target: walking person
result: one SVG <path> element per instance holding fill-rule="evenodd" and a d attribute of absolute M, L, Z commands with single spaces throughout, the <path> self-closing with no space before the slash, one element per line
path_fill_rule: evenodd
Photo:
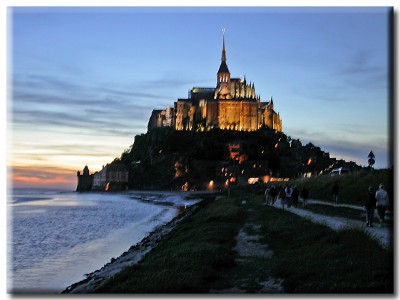
<path fill-rule="evenodd" d="M 297 208 L 299 195 L 299 192 L 296 186 L 295 186 L 292 191 L 292 195 L 291 195 L 293 203 L 293 206 Z"/>
<path fill-rule="evenodd" d="M 301 191 L 300 195 L 303 200 L 303 207 L 306 208 L 307 208 L 307 201 L 309 193 L 308 189 L 304 186 L 303 187 Z"/>
<path fill-rule="evenodd" d="M 339 187 L 337 182 L 336 182 L 333 187 L 332 190 L 332 192 L 334 200 L 335 205 L 338 205 L 339 197 Z"/>
<path fill-rule="evenodd" d="M 365 203 L 366 213 L 366 226 L 369 227 L 373 227 L 373 221 L 376 203 L 375 193 L 373 187 L 371 186 L 370 185 L 367 194 Z"/>
<path fill-rule="evenodd" d="M 278 200 L 280 200 L 283 211 L 286 203 L 286 197 L 285 192 L 283 188 L 280 188 L 280 190 L 278 194 Z"/>
<path fill-rule="evenodd" d="M 275 203 L 276 198 L 277 194 L 277 190 L 275 186 L 272 186 L 269 192 L 270 197 L 271 205 L 274 205 Z"/>
<path fill-rule="evenodd" d="M 389 205 L 389 198 L 387 193 L 384 188 L 385 188 L 383 184 L 380 184 L 379 188 L 376 192 L 375 194 L 376 202 L 376 206 L 379 219 L 381 226 L 385 223 L 384 222 L 385 213 Z"/>
<path fill-rule="evenodd" d="M 269 205 L 270 199 L 270 187 L 267 187 L 264 194 L 265 196 L 265 204 L 268 205 Z"/>
<path fill-rule="evenodd" d="M 287 185 L 284 191 L 285 191 L 285 200 L 288 208 L 290 208 L 292 204 L 292 189 L 290 185 Z"/>

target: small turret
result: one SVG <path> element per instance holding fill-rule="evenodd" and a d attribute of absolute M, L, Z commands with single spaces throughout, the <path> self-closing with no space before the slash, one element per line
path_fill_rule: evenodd
<path fill-rule="evenodd" d="M 76 191 L 82 192 L 83 191 L 89 191 L 92 189 L 93 181 L 93 175 L 90 175 L 88 166 L 86 165 L 83 170 L 83 172 L 81 175 L 80 171 L 77 171 L 77 186 Z"/>
<path fill-rule="evenodd" d="M 274 109 L 274 105 L 272 95 L 269 103 L 270 110 L 271 108 L 273 110 Z"/>
<path fill-rule="evenodd" d="M 83 170 L 83 175 L 85 176 L 89 176 L 89 169 L 87 165 L 86 165 Z"/>

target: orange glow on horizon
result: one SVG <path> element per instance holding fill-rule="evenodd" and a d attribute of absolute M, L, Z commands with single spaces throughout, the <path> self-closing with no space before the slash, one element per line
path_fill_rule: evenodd
<path fill-rule="evenodd" d="M 56 188 L 75 189 L 77 183 L 76 176 L 76 171 L 57 168 L 50 168 L 45 166 L 39 167 L 13 166 L 9 167 L 10 172 L 8 176 L 10 184 L 14 187 L 41 188 L 45 187 L 48 188 Z"/>
<path fill-rule="evenodd" d="M 64 178 L 44 179 L 32 177 L 13 176 L 11 181 L 12 187 L 19 188 L 58 188 L 71 190 L 75 190 L 77 182 L 75 178 L 73 179 Z"/>

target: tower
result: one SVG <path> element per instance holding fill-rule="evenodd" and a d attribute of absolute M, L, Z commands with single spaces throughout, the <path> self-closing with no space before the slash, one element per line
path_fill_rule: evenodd
<path fill-rule="evenodd" d="M 217 86 L 215 98 L 222 99 L 229 99 L 231 98 L 230 91 L 230 73 L 228 67 L 226 63 L 226 56 L 225 43 L 224 39 L 225 29 L 222 30 L 223 34 L 223 43 L 222 48 L 221 63 L 219 69 L 217 73 Z"/>
<path fill-rule="evenodd" d="M 78 192 L 85 191 L 89 191 L 92 189 L 93 181 L 93 173 L 91 176 L 90 174 L 88 166 L 86 165 L 83 170 L 83 171 L 82 175 L 79 170 L 77 173 L 77 186 L 76 191 L 80 191 Z"/>
<path fill-rule="evenodd" d="M 83 176 L 89 176 L 89 169 L 87 165 L 86 164 L 83 170 Z"/>

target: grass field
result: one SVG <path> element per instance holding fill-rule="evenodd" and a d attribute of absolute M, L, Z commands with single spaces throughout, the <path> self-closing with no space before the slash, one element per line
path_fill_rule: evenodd
<path fill-rule="evenodd" d="M 176 227 L 139 265 L 125 269 L 98 289 L 95 293 L 195 293 L 240 292 L 253 293 L 268 292 L 265 288 L 265 282 L 280 282 L 283 287 L 276 292 L 294 293 L 393 293 L 393 251 L 380 248 L 378 244 L 368 238 L 362 231 L 349 229 L 336 232 L 322 225 L 319 225 L 285 211 L 262 205 L 263 195 L 238 188 L 233 190 L 230 197 L 222 197 L 217 200 L 204 202 L 201 209 Z M 259 238 L 253 243 L 258 243 L 265 247 L 271 255 L 262 256 L 255 254 L 240 258 L 234 248 L 237 243 L 236 237 L 241 230 L 247 234 Z"/>

